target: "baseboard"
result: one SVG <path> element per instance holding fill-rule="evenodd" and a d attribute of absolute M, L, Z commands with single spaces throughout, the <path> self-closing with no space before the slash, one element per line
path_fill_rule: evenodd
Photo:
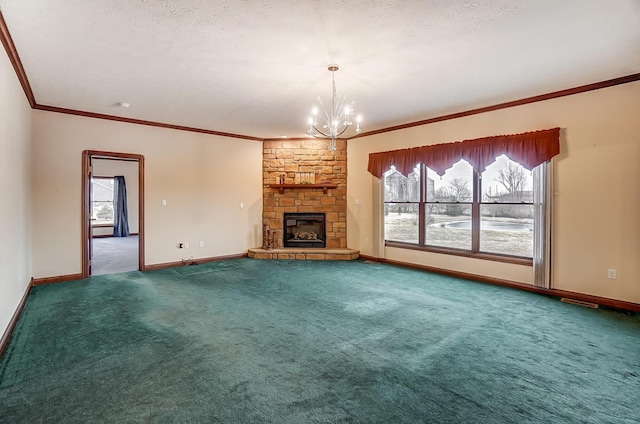
<path fill-rule="evenodd" d="M 147 265 L 145 265 L 142 271 L 151 271 L 181 266 L 202 264 L 205 263 L 247 257 L 248 253 L 246 253 L 232 255 L 204 258 L 200 258 L 186 261 L 186 262 L 181 261 Z M 70 281 L 79 280 L 83 278 L 81 273 L 73 274 L 49 277 L 33 279 L 32 284 L 33 286 Z"/>
<path fill-rule="evenodd" d="M 171 262 L 148 265 L 145 264 L 144 271 L 152 271 L 170 268 L 183 266 L 204 264 L 204 263 L 220 261 L 243 258 L 247 257 L 248 255 L 246 252 L 241 254 L 229 255 L 223 256 L 204 258 L 193 259 L 182 261 Z"/>
<path fill-rule="evenodd" d="M 205 258 L 197 259 L 193 260 L 193 265 L 205 264 L 203 263 L 222 261 L 227 260 L 244 258 L 248 257 L 248 253 L 244 252 L 246 253 L 239 254 L 222 256 Z"/>
<path fill-rule="evenodd" d="M 376 257 L 360 254 L 360 259 L 424 271 L 431 272 L 478 282 L 486 283 L 523 290 L 554 297 L 573 299 L 578 301 L 591 303 L 610 308 L 636 312 L 640 312 L 640 304 L 632 302 L 624 301 L 580 293 L 556 289 L 545 289 L 526 284 L 490 277 L 439 268 Z"/>
<path fill-rule="evenodd" d="M 32 284 L 34 286 L 47 284 L 63 282 L 79 280 L 83 278 L 81 273 L 73 274 L 57 276 L 50 277 L 38 278 L 32 280 Z"/>
<path fill-rule="evenodd" d="M 153 271 L 176 267 L 183 266 L 185 265 L 181 261 L 179 262 L 171 262 L 148 265 L 145 265 L 144 270 L 142 271 L 146 272 L 149 271 Z"/>
<path fill-rule="evenodd" d="M 0 358 L 5 350 L 7 346 L 14 329 L 18 321 L 26 303 L 28 297 L 33 286 L 33 277 L 26 289 L 24 294 L 7 326 L 1 339 L 0 340 Z"/>

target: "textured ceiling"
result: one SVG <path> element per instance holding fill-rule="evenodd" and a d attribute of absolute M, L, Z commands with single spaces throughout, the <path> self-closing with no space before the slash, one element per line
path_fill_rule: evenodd
<path fill-rule="evenodd" d="M 342 67 L 336 74 L 337 91 L 356 101 L 356 111 L 364 115 L 363 130 L 368 131 L 610 79 L 640 72 L 640 2 L 636 0 L 493 0 L 478 1 L 448 0 L 401 1 L 327 0 L 214 1 L 210 0 L 0 0 L 1 9 L 38 104 L 264 138 L 305 136 L 307 114 L 317 96 L 329 98 L 331 79 L 326 64 L 337 63 Z M 117 106 L 120 101 L 132 104 L 128 110 Z"/>

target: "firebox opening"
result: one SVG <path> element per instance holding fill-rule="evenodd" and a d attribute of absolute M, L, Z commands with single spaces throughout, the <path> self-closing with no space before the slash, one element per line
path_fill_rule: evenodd
<path fill-rule="evenodd" d="M 284 222 L 283 243 L 284 247 L 303 247 L 314 248 L 326 246 L 325 213 L 284 213 Z"/>

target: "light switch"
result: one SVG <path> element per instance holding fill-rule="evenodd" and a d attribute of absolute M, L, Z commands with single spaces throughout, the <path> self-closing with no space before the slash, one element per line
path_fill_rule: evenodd
<path fill-rule="evenodd" d="M 163 199 L 162 202 L 162 206 L 166 206 L 167 205 L 167 201 Z"/>

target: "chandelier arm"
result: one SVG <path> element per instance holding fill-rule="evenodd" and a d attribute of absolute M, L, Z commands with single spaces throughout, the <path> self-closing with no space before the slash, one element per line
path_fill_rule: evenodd
<path fill-rule="evenodd" d="M 312 127 L 316 132 L 320 134 L 324 137 L 326 138 L 330 138 L 331 136 L 330 134 L 326 134 L 320 130 L 314 125 L 312 125 Z M 314 137 L 319 138 L 314 134 L 310 134 Z"/>
<path fill-rule="evenodd" d="M 329 114 L 326 109 L 323 108 L 323 110 L 325 114 L 325 122 L 328 128 L 329 126 L 330 128 L 330 124 L 332 121 L 331 117 L 329 115 Z"/>
<path fill-rule="evenodd" d="M 347 125 L 343 130 L 336 134 L 336 137 L 338 137 L 342 135 L 350 126 L 351 125 Z"/>
<path fill-rule="evenodd" d="M 338 106 L 338 108 L 337 113 L 341 115 L 345 120 L 349 117 L 346 113 L 344 113 L 345 104 L 349 104 L 349 102 L 347 102 L 347 96 L 346 94 L 342 94 L 344 95 L 340 96 L 340 103 Z M 339 112 L 342 111 L 342 113 Z"/>
<path fill-rule="evenodd" d="M 343 109 L 344 104 L 346 100 L 346 95 L 342 94 L 344 95 L 339 96 L 339 102 L 335 111 L 335 114 L 338 115 L 340 110 Z"/>
<path fill-rule="evenodd" d="M 331 140 L 333 139 L 329 136 L 323 136 L 314 134 L 310 135 L 314 138 L 319 139 L 327 140 Z"/>
<path fill-rule="evenodd" d="M 344 120 L 344 125 L 351 125 L 352 123 L 350 119 L 350 115 L 353 114 L 353 101 L 349 102 L 347 102 L 347 98 L 346 94 L 341 96 L 341 101 L 339 105 L 339 111 L 340 109 L 344 110 L 345 104 L 346 102 L 349 107 L 350 105 L 350 114 L 342 113 L 344 114 L 340 115 L 342 120 Z"/>
<path fill-rule="evenodd" d="M 323 112 L 325 116 L 324 117 L 324 121 L 326 124 L 328 128 L 331 121 L 331 119 L 322 100 L 322 98 L 318 96 L 317 99 L 317 101 L 321 107 L 321 112 Z M 317 126 L 317 121 L 316 124 Z"/>

